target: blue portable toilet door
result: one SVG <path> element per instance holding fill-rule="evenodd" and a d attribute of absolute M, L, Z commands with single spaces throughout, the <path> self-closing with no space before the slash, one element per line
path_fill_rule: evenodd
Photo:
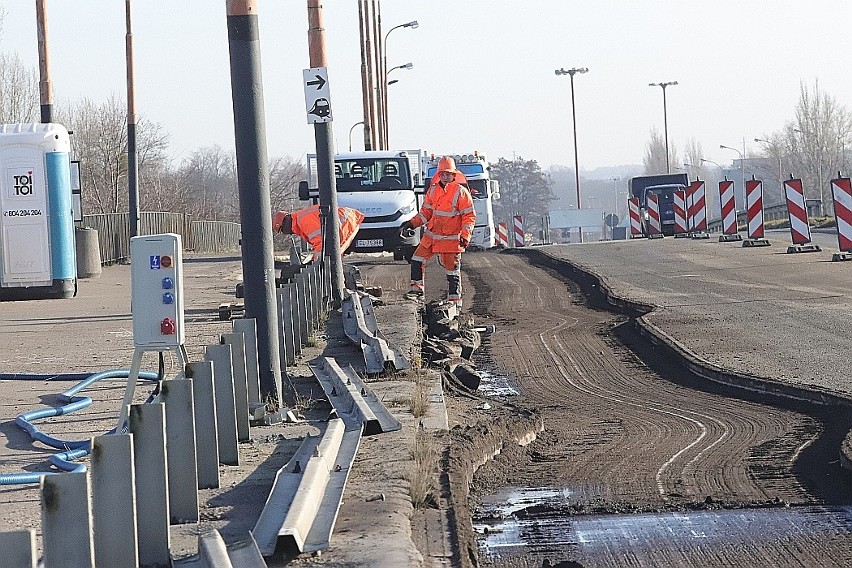
<path fill-rule="evenodd" d="M 2 267 L 0 286 L 5 287 L 38 286 L 50 286 L 52 282 L 47 186 L 45 182 L 44 153 L 38 148 L 13 146 L 0 149 L 0 208 L 2 212 L 0 219 L 0 240 L 2 244 L 2 254 L 0 260 Z"/>

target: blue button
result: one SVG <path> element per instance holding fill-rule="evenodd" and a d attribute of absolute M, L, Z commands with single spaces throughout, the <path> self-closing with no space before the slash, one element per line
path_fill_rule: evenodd
<path fill-rule="evenodd" d="M 173 304 L 174 302 L 174 295 L 171 293 L 169 293 L 168 292 L 163 294 L 163 303 L 166 304 Z"/>
<path fill-rule="evenodd" d="M 173 279 L 169 277 L 165 277 L 162 281 L 162 288 L 165 289 L 171 289 L 174 287 L 174 283 Z"/>

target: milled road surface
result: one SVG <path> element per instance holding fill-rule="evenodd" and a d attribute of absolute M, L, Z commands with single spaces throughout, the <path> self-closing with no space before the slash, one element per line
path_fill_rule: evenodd
<path fill-rule="evenodd" d="M 465 273 L 475 289 L 472 308 L 478 323 L 494 323 L 498 330 L 486 344 L 496 372 L 513 378 L 520 393 L 511 403 L 540 414 L 546 428 L 529 447 L 509 447 L 477 472 L 473 492 L 481 498 L 502 488 L 556 488 L 562 498 L 519 508 L 515 520 L 544 515 L 534 530 L 526 526 L 523 546 L 488 548 L 488 537 L 480 553 L 482 563 L 503 566 L 541 566 L 543 560 L 580 562 L 584 566 L 727 566 L 847 566 L 852 564 L 849 513 L 826 514 L 825 523 L 834 530 L 812 531 L 781 530 L 770 535 L 749 528 L 772 521 L 734 522 L 725 534 L 699 542 L 679 538 L 659 520 L 675 512 L 745 509 L 746 517 L 762 506 L 792 518 L 789 528 L 806 518 L 804 506 L 817 506 L 806 514 L 822 516 L 821 506 L 852 504 L 852 483 L 836 462 L 848 418 L 802 406 L 773 407 L 758 398 L 711 386 L 680 368 L 636 336 L 625 318 L 587 305 L 577 287 L 512 253 L 465 254 Z M 571 524 L 625 522 L 640 525 L 643 518 L 654 518 L 659 526 L 655 530 L 633 531 L 647 552 L 629 552 L 614 539 L 609 547 L 586 545 L 572 533 Z M 719 523 L 720 513 L 693 522 Z M 606 513 L 601 517 L 569 515 Z M 499 522 L 490 528 L 506 530 Z M 628 518 L 612 513 L 632 513 Z"/>

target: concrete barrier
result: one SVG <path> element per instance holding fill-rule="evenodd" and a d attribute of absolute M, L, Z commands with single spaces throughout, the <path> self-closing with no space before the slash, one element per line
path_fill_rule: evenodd
<path fill-rule="evenodd" d="M 205 359 L 213 362 L 214 375 L 213 380 L 216 404 L 217 436 L 220 463 L 228 465 L 239 465 L 239 460 L 236 415 L 232 369 L 231 345 L 208 345 L 205 350 Z"/>
<path fill-rule="evenodd" d="M 232 321 L 232 326 L 235 333 L 242 333 L 244 336 L 246 367 L 246 380 L 249 406 L 256 404 L 264 404 L 260 397 L 258 355 L 258 346 L 256 320 L 253 318 L 241 318 Z M 279 393 L 281 392 L 281 385 L 276 385 Z"/>
<path fill-rule="evenodd" d="M 88 228 L 76 228 L 75 234 L 77 277 L 83 279 L 100 277 L 102 273 L 102 266 L 99 243 L 98 232 L 96 229 Z"/>
<path fill-rule="evenodd" d="M 213 384 L 213 361 L 208 361 L 188 363 L 188 377 L 193 379 L 193 403 L 195 423 L 196 460 L 198 484 L 198 489 L 218 488 L 220 484 L 219 471 L 219 457 L 215 394 Z"/>
<path fill-rule="evenodd" d="M 165 406 L 168 477 L 171 481 L 168 486 L 170 522 L 176 524 L 195 522 L 199 520 L 197 488 L 198 484 L 196 458 L 194 412 L 192 379 L 169 379 L 161 382 L 161 399 Z"/>
<path fill-rule="evenodd" d="M 138 546 L 137 539 L 135 479 L 132 434 L 113 434 L 95 437 L 92 441 L 91 466 L 91 480 L 94 535 L 95 564 L 99 567 L 138 567 Z M 67 566 L 72 565 L 66 562 L 55 566 Z"/>
<path fill-rule="evenodd" d="M 134 445 L 137 533 L 140 566 L 154 568 L 166 568 L 170 566 L 169 502 L 166 457 L 166 418 L 165 405 L 161 403 L 131 405 L 129 416 L 129 432 L 133 435 Z"/>
<path fill-rule="evenodd" d="M 3 560 L 2 565 L 7 568 L 37 568 L 37 559 L 35 539 L 35 533 L 33 529 L 24 530 L 5 532 L 0 532 L 0 556 Z"/>
<path fill-rule="evenodd" d="M 84 568 L 95 568 L 95 553 L 93 543 L 93 523 L 89 474 L 85 472 L 43 476 L 41 483 L 41 515 L 43 558 L 45 566 L 78 566 Z"/>
<path fill-rule="evenodd" d="M 221 342 L 231 346 L 231 352 L 235 407 L 238 441 L 250 441 L 249 407 L 246 374 L 246 359 L 244 335 L 240 333 L 221 334 Z"/>

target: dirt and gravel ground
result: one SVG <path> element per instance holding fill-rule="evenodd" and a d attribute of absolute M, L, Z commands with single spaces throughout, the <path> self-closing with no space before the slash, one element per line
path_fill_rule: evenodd
<path fill-rule="evenodd" d="M 543 566 L 563 562 L 562 566 L 846 566 L 852 564 L 851 480 L 838 466 L 838 449 L 851 423 L 845 412 L 822 410 L 714 386 L 684 371 L 668 351 L 637 335 L 631 321 L 604 308 L 554 271 L 534 267 L 520 254 L 490 252 L 465 254 L 466 311 L 477 323 L 497 326 L 476 355 L 478 365 L 516 390 L 519 394 L 486 399 L 467 393 L 449 381 L 445 395 L 449 433 L 438 432 L 440 397 L 429 416 L 415 420 L 409 407 L 417 383 L 411 373 L 387 378 L 373 385 L 405 427 L 398 433 L 365 439 L 357 456 L 338 519 L 332 548 L 327 554 L 270 564 L 348 566 Z M 99 283 L 81 282 L 81 295 L 61 314 L 55 302 L 0 305 L 0 364 L 23 373 L 95 370 L 125 366 L 132 351 L 126 267 L 108 267 Z M 252 525 L 274 471 L 288 460 L 304 433 L 318 433 L 326 406 L 313 395 L 305 366 L 290 372 L 303 395 L 307 423 L 253 431 L 254 443 L 241 446 L 241 468 L 223 468 L 223 490 L 202 493 L 202 523 L 173 528 L 173 548 L 190 554 L 199 531 L 217 527 L 229 541 L 242 537 Z M 187 312 L 191 360 L 230 326 L 217 320 L 215 306 L 232 298 L 233 285 L 239 278 L 238 258 L 190 260 L 187 266 L 188 293 L 196 295 Z M 2 382 L 0 473 L 43 467 L 47 452 L 30 446 L 10 422 L 17 413 L 51 402 L 51 395 L 68 386 L 36 381 Z M 384 333 L 403 351 L 416 342 L 414 305 L 398 300 L 407 283 L 407 266 L 383 257 L 358 259 L 366 284 L 384 286 L 386 306 L 376 311 Z M 97 403 L 61 427 L 70 438 L 103 431 L 110 427 L 124 385 L 112 381 L 93 390 Z M 416 471 L 412 457 L 416 432 L 426 430 L 438 448 L 430 506 L 414 509 L 408 496 Z M 0 487 L 0 530 L 38 526 L 38 495 L 30 488 Z M 342 353 L 333 336 L 305 354 L 305 360 L 321 353 Z M 590 245 L 576 253 L 601 260 L 604 250 Z M 427 270 L 427 291 L 434 296 L 444 285 L 429 287 L 439 269 Z M 519 495 L 522 501 L 510 515 L 501 506 Z"/>
<path fill-rule="evenodd" d="M 768 405 L 770 400 L 710 384 L 686 371 L 635 333 L 629 321 L 584 298 L 577 286 L 548 271 L 534 268 L 519 254 L 466 255 L 466 272 L 476 291 L 472 309 L 478 321 L 498 326 L 487 345 L 493 372 L 509 375 L 520 394 L 509 399 L 514 409 L 496 406 L 492 422 L 513 421 L 512 413 L 521 409 L 540 417 L 545 429 L 529 445 L 504 444 L 499 455 L 478 469 L 472 479 L 473 503 L 506 487 L 527 490 L 547 488 L 565 491 L 562 499 L 517 508 L 514 519 L 542 516 L 538 549 L 534 533 L 519 540 L 527 547 L 500 548 L 500 553 L 478 559 L 486 566 L 541 566 L 543 561 L 579 562 L 583 566 L 649 565 L 688 566 L 844 566 L 852 562 L 848 515 L 845 530 L 824 532 L 821 536 L 784 534 L 775 542 L 763 542 L 761 535 L 731 535 L 709 548 L 673 539 L 665 532 L 645 534 L 647 554 L 595 550 L 567 537 L 571 530 L 553 531 L 553 527 L 582 515 L 612 515 L 611 519 L 636 519 L 637 514 L 765 507 L 789 508 L 810 505 L 849 505 L 852 501 L 852 482 L 838 464 L 839 446 L 850 425 L 849 412 L 819 409 L 800 404 Z M 737 537 L 745 541 L 734 547 Z"/>

